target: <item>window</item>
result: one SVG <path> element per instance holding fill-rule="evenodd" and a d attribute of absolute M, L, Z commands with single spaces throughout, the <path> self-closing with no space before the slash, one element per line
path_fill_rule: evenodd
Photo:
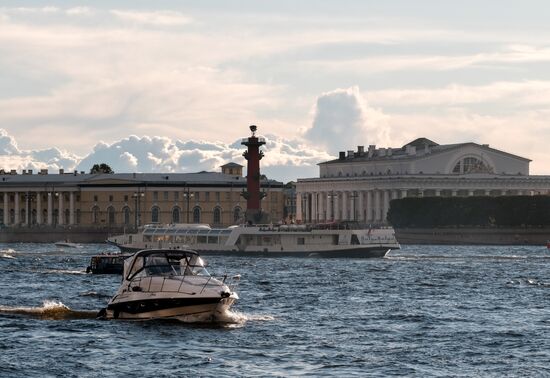
<path fill-rule="evenodd" d="M 172 211 L 172 223 L 180 223 L 180 214 L 181 212 L 179 207 L 175 207 Z"/>
<path fill-rule="evenodd" d="M 124 202 L 128 202 L 128 197 L 129 199 L 128 195 L 124 195 Z"/>
<path fill-rule="evenodd" d="M 107 209 L 108 217 L 108 225 L 111 226 L 115 224 L 115 209 L 111 206 L 110 205 Z"/>
<path fill-rule="evenodd" d="M 216 224 L 221 224 L 221 210 L 219 207 L 215 207 L 213 213 L 213 223 Z"/>
<path fill-rule="evenodd" d="M 215 192 L 215 194 L 216 202 L 218 202 L 219 204 L 220 200 L 220 192 Z"/>
<path fill-rule="evenodd" d="M 98 197 L 99 196 L 95 195 L 93 197 L 94 202 L 98 202 Z"/>
<path fill-rule="evenodd" d="M 151 213 L 151 222 L 154 223 L 158 223 L 159 221 L 159 212 L 160 212 L 158 207 L 153 207 Z"/>
<path fill-rule="evenodd" d="M 166 190 L 163 195 L 164 200 L 167 201 L 169 196 L 169 194 Z"/>
<path fill-rule="evenodd" d="M 70 213 L 69 209 L 66 209 L 64 212 L 64 223 L 66 224 L 70 224 Z"/>
<path fill-rule="evenodd" d="M 196 223 L 200 223 L 201 221 L 201 211 L 199 207 L 195 207 L 193 210 L 193 222 Z"/>
<path fill-rule="evenodd" d="M 195 192 L 194 196 L 195 194 L 195 200 L 198 201 L 199 201 L 200 197 L 199 193 L 201 192 Z"/>
<path fill-rule="evenodd" d="M 155 191 L 153 193 L 153 200 L 156 201 L 158 200 L 158 193 L 159 192 Z"/>
<path fill-rule="evenodd" d="M 205 195 L 205 200 L 206 202 L 210 201 L 210 192 L 206 192 L 204 193 Z"/>
<path fill-rule="evenodd" d="M 78 209 L 76 211 L 76 221 L 75 219 L 76 224 L 80 224 L 81 222 L 81 211 L 82 210 Z"/>
<path fill-rule="evenodd" d="M 109 202 L 113 202 L 113 195 L 109 195 Z"/>
<path fill-rule="evenodd" d="M 175 191 L 177 192 L 174 192 L 174 200 L 177 201 L 179 200 L 179 192 Z"/>
<path fill-rule="evenodd" d="M 493 173 L 494 169 L 481 160 L 475 157 L 465 157 L 456 163 L 451 173 L 457 174 L 480 173 Z"/>
<path fill-rule="evenodd" d="M 77 195 L 76 196 L 76 202 L 80 202 L 81 198 L 79 194 Z"/>

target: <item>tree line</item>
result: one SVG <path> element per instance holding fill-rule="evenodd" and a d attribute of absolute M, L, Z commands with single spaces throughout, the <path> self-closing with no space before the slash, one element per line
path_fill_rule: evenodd
<path fill-rule="evenodd" d="M 416 198 L 410 197 L 391 201 L 387 219 L 395 228 L 426 228 L 462 226 L 495 227 L 501 226 L 520 227 L 546 226 L 550 225 L 550 196 L 509 196 L 489 197 L 432 197 Z"/>

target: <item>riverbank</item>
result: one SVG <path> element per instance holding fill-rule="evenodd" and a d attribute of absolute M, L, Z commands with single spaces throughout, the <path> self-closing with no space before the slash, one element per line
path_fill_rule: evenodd
<path fill-rule="evenodd" d="M 545 245 L 550 238 L 550 227 L 532 228 L 490 228 L 459 227 L 455 228 L 396 228 L 396 236 L 399 242 L 404 245 L 411 244 L 423 244 L 434 245 L 438 244 L 449 245 Z"/>
<path fill-rule="evenodd" d="M 124 233 L 124 227 L 90 227 L 68 226 L 67 227 L 59 226 L 54 227 L 50 226 L 35 226 L 33 227 L 5 227 L 0 229 L 0 242 L 5 243 L 15 243 L 19 242 L 26 243 L 51 243 L 66 240 L 76 243 L 103 243 L 110 235 Z"/>

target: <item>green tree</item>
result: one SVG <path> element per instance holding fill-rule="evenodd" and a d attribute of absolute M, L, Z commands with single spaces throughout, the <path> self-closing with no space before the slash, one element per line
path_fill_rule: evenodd
<path fill-rule="evenodd" d="M 100 163 L 102 164 L 94 164 L 90 171 L 91 174 L 101 173 L 105 173 L 110 174 L 114 173 L 114 172 L 110 166 L 104 163 Z"/>

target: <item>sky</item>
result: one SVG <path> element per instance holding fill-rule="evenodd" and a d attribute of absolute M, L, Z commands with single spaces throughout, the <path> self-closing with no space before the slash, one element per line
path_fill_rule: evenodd
<path fill-rule="evenodd" d="M 88 171 L 95 163 L 107 163 L 117 172 L 178 172 L 219 171 L 222 164 L 233 161 L 244 165 L 242 139 L 251 135 L 248 126 L 255 123 L 267 142 L 261 164 L 262 172 L 271 178 L 285 182 L 319 175 L 318 163 L 337 157 L 339 151 L 355 150 L 358 146 L 399 147 L 421 136 L 441 144 L 475 142 L 531 159 L 531 174 L 550 174 L 550 156 L 547 145 L 550 138 L 550 3 L 546 1 L 509 1 L 371 0 L 183 1 L 98 1 L 1 1 L 0 6 L 0 169 L 58 169 Z"/>

